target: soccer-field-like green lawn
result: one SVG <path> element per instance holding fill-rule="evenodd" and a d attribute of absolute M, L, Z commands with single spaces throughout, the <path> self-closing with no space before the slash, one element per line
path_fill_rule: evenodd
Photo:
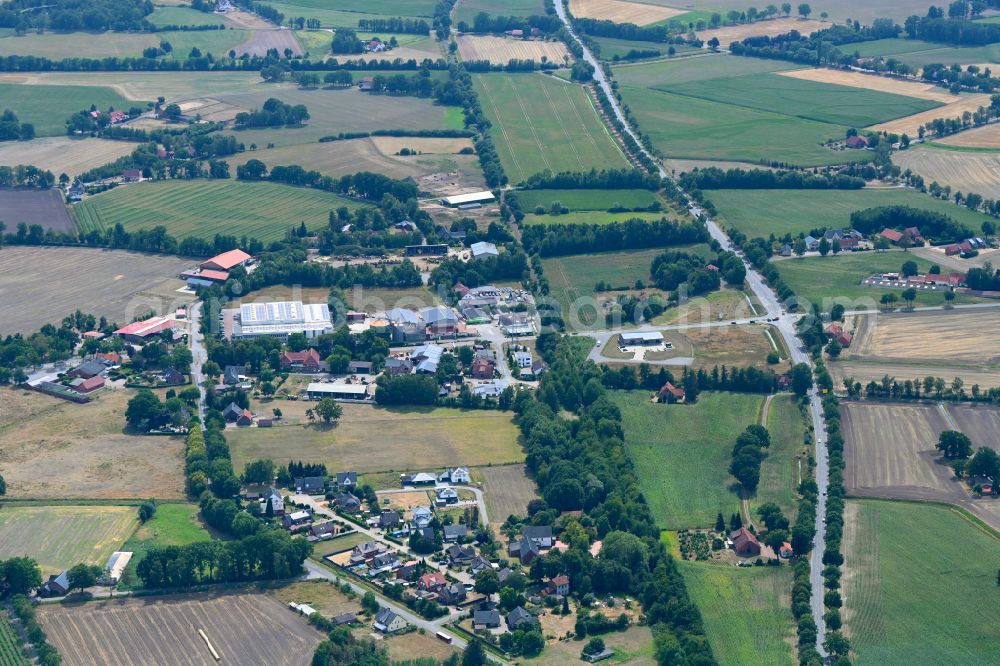
<path fill-rule="evenodd" d="M 533 211 L 538 205 L 548 210 L 553 202 L 557 201 L 572 211 L 605 211 L 615 206 L 629 208 L 647 207 L 661 199 L 652 191 L 641 189 L 598 190 L 593 189 L 539 189 L 535 190 L 521 190 L 516 193 L 522 209 L 527 212 Z"/>
<path fill-rule="evenodd" d="M 987 216 L 913 190 L 893 188 L 867 188 L 858 190 L 705 190 L 704 196 L 713 203 L 724 226 L 735 228 L 749 237 L 762 237 L 807 234 L 813 229 L 850 227 L 850 213 L 868 208 L 901 205 L 924 209 L 949 216 L 969 228 L 970 234 L 979 233 L 983 221 L 987 220 Z"/>
<path fill-rule="evenodd" d="M 754 664 L 764 666 L 791 666 L 794 662 L 791 646 L 794 640 L 795 628 L 789 600 L 793 578 L 791 566 L 740 568 L 716 562 L 699 562 L 686 561 L 679 563 L 691 599 L 698 607 L 704 622 L 706 634 L 717 662 L 725 665 Z"/>
<path fill-rule="evenodd" d="M 73 211 L 81 232 L 112 228 L 119 222 L 129 231 L 165 226 L 169 234 L 179 239 L 190 236 L 211 240 L 218 234 L 250 237 L 266 242 L 282 239 L 289 228 L 304 222 L 310 230 L 327 225 L 329 212 L 343 206 L 352 209 L 362 206 L 358 202 L 317 190 L 266 182 L 246 182 L 231 180 L 170 180 L 126 185 L 89 198 L 73 207 Z"/>
<path fill-rule="evenodd" d="M 643 493 L 659 526 L 664 529 L 707 528 L 713 525 L 719 512 L 727 516 L 740 510 L 737 482 L 728 472 L 733 445 L 738 435 L 748 426 L 758 422 L 764 398 L 760 395 L 737 393 L 702 393 L 695 404 L 668 405 L 651 403 L 648 391 L 614 391 L 609 394 L 622 413 L 627 451 L 633 459 Z"/>
<path fill-rule="evenodd" d="M 145 103 L 126 100 L 110 87 L 61 85 L 25 85 L 0 83 L 0 110 L 10 109 L 16 113 L 20 121 L 34 124 L 37 136 L 60 136 L 66 133 L 65 122 L 72 113 L 81 110 L 89 109 L 92 104 L 101 109 L 112 107 L 127 110 L 133 106 L 145 108 Z"/>
<path fill-rule="evenodd" d="M 552 172 L 620 168 L 629 167 L 624 156 L 603 124 L 582 86 L 539 74 L 478 74 L 474 79 L 481 104 L 492 125 L 490 132 L 510 182 L 517 183 L 546 169 Z"/>
<path fill-rule="evenodd" d="M 852 647 L 852 661 L 859 666 L 903 666 L 918 663 L 942 666 L 976 666 L 995 662 L 1000 648 L 1000 624 L 990 620 L 1000 615 L 1000 589 L 995 585 L 1000 564 L 1000 542 L 953 509 L 940 506 L 897 502 L 851 501 L 846 509 L 844 546 L 845 564 L 844 608 L 842 612 Z"/>

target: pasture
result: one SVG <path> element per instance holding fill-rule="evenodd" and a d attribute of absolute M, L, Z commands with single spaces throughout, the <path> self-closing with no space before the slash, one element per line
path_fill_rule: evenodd
<path fill-rule="evenodd" d="M 599 57 L 603 60 L 614 60 L 625 57 L 632 50 L 648 51 L 657 51 L 666 56 L 671 45 L 658 42 L 635 40 L 629 40 L 606 37 L 591 37 L 600 47 Z M 679 55 L 695 52 L 695 48 L 685 45 L 674 45 L 675 53 Z"/>
<path fill-rule="evenodd" d="M 618 23 L 630 23 L 638 25 L 645 25 L 662 22 L 686 13 L 684 9 L 678 9 L 657 4 L 651 4 L 622 0 L 569 0 L 569 9 L 574 17 L 614 21 Z"/>
<path fill-rule="evenodd" d="M 757 664 L 771 666 L 791 666 L 794 662 L 791 646 L 795 636 L 794 620 L 789 609 L 793 570 L 788 566 L 739 568 L 718 563 L 684 561 L 678 563 L 691 599 L 699 609 L 705 626 L 705 632 L 715 657 L 722 664 Z"/>
<path fill-rule="evenodd" d="M 45 575 L 56 573 L 81 562 L 103 566 L 111 553 L 119 549 L 138 524 L 135 506 L 18 506 L 9 504 L 0 509 L 0 560 L 21 555 L 35 559 Z"/>
<path fill-rule="evenodd" d="M 511 183 L 517 183 L 536 173 L 547 169 L 553 172 L 627 167 L 627 163 L 622 153 L 602 123 L 591 100 L 581 86 L 538 74 L 482 74 L 473 77 L 484 111 L 492 125 L 490 130 L 502 163 Z"/>
<path fill-rule="evenodd" d="M 732 448 L 737 436 L 749 425 L 757 422 L 764 397 L 748 394 L 702 393 L 694 405 L 671 405 L 650 403 L 650 393 L 643 391 L 614 391 L 609 394 L 622 413 L 626 447 L 638 473 L 641 488 L 659 527 L 669 530 L 713 526 L 718 511 L 728 515 L 738 512 L 740 504 L 735 482 L 728 472 Z"/>
<path fill-rule="evenodd" d="M 913 663 L 915 653 L 926 663 L 969 666 L 990 662 L 1000 646 L 1000 627 L 982 619 L 1000 612 L 1000 597 L 994 592 L 996 574 L 1000 561 L 997 539 L 972 523 L 955 510 L 939 506 L 895 502 L 859 501 L 846 504 L 844 550 L 846 560 L 843 593 L 845 606 L 842 610 L 847 635 L 852 644 L 852 662 L 862 666 L 900 666 Z"/>
<path fill-rule="evenodd" d="M 398 0 L 376 0 L 372 2 L 361 0 L 346 0 L 332 4 L 323 0 L 288 0 L 284 2 L 272 3 L 274 7 L 288 17 L 318 18 L 323 27 L 342 27 L 357 28 L 361 19 L 383 19 L 392 17 L 423 18 L 430 23 L 435 3 L 431 0 L 417 0 L 402 2 Z"/>
<path fill-rule="evenodd" d="M 784 71 L 799 68 L 797 64 L 781 61 L 706 53 L 700 56 L 673 60 L 663 60 L 649 63 L 620 65 L 613 68 L 614 77 L 623 86 L 653 88 L 666 90 L 675 85 L 723 78 L 740 77 L 749 75 Z"/>
<path fill-rule="evenodd" d="M 654 220 L 661 220 L 665 214 L 661 212 L 629 212 L 611 213 L 604 211 L 581 211 L 555 216 L 546 214 L 540 215 L 528 212 L 523 219 L 523 224 L 528 225 L 540 224 L 544 225 L 561 224 L 608 224 L 627 221 L 631 219 Z"/>
<path fill-rule="evenodd" d="M 369 405 L 345 405 L 342 420 L 336 426 L 283 426 L 270 429 L 243 429 L 227 432 L 235 469 L 242 470 L 246 463 L 262 458 L 323 462 L 330 469 L 352 469 L 362 473 L 385 471 L 398 472 L 451 465 L 478 466 L 522 462 L 524 458 L 517 429 L 510 414 L 498 412 L 466 411 L 450 408 L 386 408 Z M 310 403 L 276 401 L 262 405 L 267 408 L 274 406 L 291 415 L 310 407 Z M 379 432 L 377 439 L 372 437 L 373 432 Z"/>
<path fill-rule="evenodd" d="M 516 16 L 544 15 L 545 11 L 543 0 L 458 0 L 455 6 L 454 15 L 455 23 L 462 22 L 472 23 L 477 15 L 482 12 L 495 15 Z"/>
<path fill-rule="evenodd" d="M 986 216 L 946 201 L 942 201 L 913 190 L 894 188 L 866 188 L 858 190 L 709 190 L 704 194 L 716 207 L 724 227 L 732 226 L 750 237 L 762 237 L 806 234 L 815 229 L 850 228 L 850 213 L 868 208 L 900 205 L 923 209 L 948 216 L 967 227 L 971 233 L 978 233 Z"/>
<path fill-rule="evenodd" d="M 191 301 L 191 295 L 176 293 L 185 284 L 175 276 L 192 265 L 192 260 L 173 256 L 144 254 L 119 250 L 88 248 L 17 246 L 0 249 L 0 259 L 5 269 L 0 278 L 0 304 L 7 313 L 0 322 L 0 335 L 34 332 L 47 323 L 57 323 L 77 309 L 123 324 L 152 309 L 159 313 L 166 313 Z M 31 303 L 32 307 L 17 307 L 23 303 Z"/>
<path fill-rule="evenodd" d="M 202 630 L 223 660 L 235 663 L 264 663 L 287 666 L 307 666 L 323 635 L 298 616 L 267 595 L 259 593 L 209 593 L 89 602 L 84 605 L 49 605 L 38 608 L 37 617 L 67 666 L 164 664 L 193 665 L 214 663 L 211 653 L 198 631 Z"/>
<path fill-rule="evenodd" d="M 511 465 L 482 467 L 478 469 L 478 474 L 482 476 L 485 500 L 491 524 L 503 524 L 511 514 L 523 517 L 527 515 L 527 504 L 538 497 L 536 482 L 527 476 L 524 464 Z"/>
<path fill-rule="evenodd" d="M 553 202 L 557 201 L 571 211 L 605 211 L 612 208 L 645 208 L 655 203 L 662 203 L 661 199 L 652 191 L 641 189 L 595 190 L 589 189 L 533 189 L 517 191 L 516 196 L 524 211 L 531 211 L 540 206 L 548 210 Z"/>
<path fill-rule="evenodd" d="M 21 639 L 12 626 L 10 616 L 5 610 L 0 612 L 0 666 L 30 666 L 33 662 L 29 660 L 24 651 Z"/>
<path fill-rule="evenodd" d="M 931 144 L 895 153 L 892 162 L 904 170 L 910 170 L 922 176 L 927 183 L 936 182 L 943 186 L 950 186 L 953 191 L 973 192 L 990 199 L 1000 198 L 1000 138 L 1000 125 L 993 125 L 981 129 L 992 130 L 992 135 L 973 130 L 949 138 L 962 140 L 961 148 L 956 144 Z M 992 144 L 995 149 L 991 151 L 981 150 Z M 982 144 L 974 145 L 981 140 Z M 966 138 L 966 134 L 974 135 Z"/>
<path fill-rule="evenodd" d="M 6 233 L 14 233 L 18 225 L 23 223 L 29 226 L 40 225 L 42 229 L 65 233 L 73 233 L 75 228 L 59 189 L 54 188 L 46 190 L 0 188 L 0 221 L 6 223 Z"/>
<path fill-rule="evenodd" d="M 140 57 L 144 49 L 158 46 L 165 41 L 171 43 L 172 51 L 164 58 L 185 61 L 193 48 L 197 48 L 203 53 L 211 53 L 220 57 L 227 55 L 228 51 L 252 36 L 250 31 L 232 28 L 224 30 L 141 32 L 124 32 L 63 32 L 0 37 L 0 56 L 14 55 L 43 57 L 55 60 L 79 57 L 81 44 L 86 44 L 86 56 L 92 58 L 119 57 Z M 196 14 L 211 20 L 212 24 L 226 23 L 224 19 L 217 16 L 191 10 Z"/>
<path fill-rule="evenodd" d="M 179 239 L 190 236 L 210 240 L 217 234 L 241 236 L 246 235 L 265 242 L 282 239 L 289 228 L 304 222 L 308 229 L 317 229 L 327 224 L 329 212 L 343 206 L 353 210 L 362 206 L 355 201 L 317 190 L 267 182 L 248 182 L 232 180 L 173 180 L 141 183 L 119 187 L 87 199 L 74 207 L 74 213 L 82 232 L 109 229 L 120 223 L 128 230 L 149 229 L 162 225 L 166 227 L 168 233 Z"/>
<path fill-rule="evenodd" d="M 37 136 L 65 136 L 65 122 L 72 112 L 87 109 L 93 104 L 100 109 L 114 108 L 127 110 L 133 106 L 144 106 L 144 104 L 127 99 L 109 87 L 65 85 L 19 85 L 0 82 L 0 106 L 14 110 L 20 121 L 34 124 Z"/>
<path fill-rule="evenodd" d="M 113 161 L 134 151 L 135 145 L 128 142 L 93 138 L 81 139 L 61 136 L 38 138 L 27 142 L 13 141 L 0 143 L 0 165 L 30 164 L 44 170 L 52 171 L 56 176 L 64 172 L 71 177 Z M 0 219 L 7 220 L 9 228 L 11 218 L 0 211 Z"/>
<path fill-rule="evenodd" d="M 199 515 L 199 508 L 196 504 L 186 503 L 159 503 L 153 518 L 141 524 L 120 549 L 133 552 L 133 557 L 126 569 L 119 585 L 119 589 L 131 589 L 141 587 L 141 582 L 135 573 L 136 567 L 150 549 L 155 547 L 178 546 L 211 540 L 213 536 L 203 523 Z"/>
<path fill-rule="evenodd" d="M 230 22 L 225 15 L 202 12 L 189 7 L 175 6 L 157 6 L 147 18 L 149 22 L 158 27 L 174 25 L 183 26 L 200 26 L 224 24 L 228 26 Z"/>
<path fill-rule="evenodd" d="M 3 388 L 1 402 L 5 408 L 0 414 L 0 465 L 6 480 L 8 496 L 12 498 L 32 498 L 115 499 L 148 498 L 177 499 L 184 497 L 183 438 L 126 435 L 122 433 L 125 409 L 132 394 L 129 390 L 106 390 L 89 404 L 79 405 L 33 392 Z"/>
<path fill-rule="evenodd" d="M 528 40 L 503 37 L 466 35 L 458 36 L 459 53 L 464 61 L 488 61 L 494 64 L 506 65 L 511 59 L 541 62 L 563 63 L 569 54 L 564 44 L 558 41 Z"/>

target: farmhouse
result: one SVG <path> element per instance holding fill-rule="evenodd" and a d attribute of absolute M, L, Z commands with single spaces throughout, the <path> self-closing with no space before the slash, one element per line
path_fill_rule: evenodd
<path fill-rule="evenodd" d="M 114 334 L 120 336 L 124 341 L 140 344 L 145 343 L 148 338 L 164 331 L 173 330 L 175 325 L 172 320 L 162 317 L 154 317 L 140 322 L 134 322 L 115 331 Z"/>
<path fill-rule="evenodd" d="M 968 486 L 973 489 L 979 488 L 979 491 L 984 495 L 989 495 L 993 493 L 993 488 L 994 482 L 992 478 L 988 476 L 973 476 L 968 479 Z"/>
<path fill-rule="evenodd" d="M 946 256 L 952 256 L 964 254 L 970 252 L 974 249 L 973 244 L 966 240 L 959 243 L 955 243 L 947 246 L 945 249 Z"/>
<path fill-rule="evenodd" d="M 890 243 L 897 244 L 904 238 L 904 235 L 900 232 L 892 229 L 886 228 L 878 235 L 890 242 Z"/>
<path fill-rule="evenodd" d="M 569 594 L 570 588 L 569 580 L 568 576 L 562 575 L 555 577 L 550 580 L 546 588 L 546 593 L 551 595 L 566 596 Z"/>
<path fill-rule="evenodd" d="M 307 387 L 307 394 L 310 399 L 315 400 L 319 400 L 323 398 L 332 398 L 335 400 L 352 400 L 359 401 L 369 399 L 369 385 L 363 384 L 310 383 Z"/>
<path fill-rule="evenodd" d="M 480 241 L 472 244 L 470 248 L 471 250 L 472 259 L 475 260 L 499 256 L 499 252 L 495 244 L 484 241 Z"/>
<path fill-rule="evenodd" d="M 852 334 L 844 330 L 842 324 L 835 322 L 829 325 L 826 330 L 828 337 L 835 340 L 843 347 L 849 347 L 853 339 Z"/>
<path fill-rule="evenodd" d="M 90 360 L 78 366 L 66 374 L 69 376 L 84 379 L 91 378 L 101 374 L 106 369 L 105 364 L 97 360 Z"/>
<path fill-rule="evenodd" d="M 320 372 L 323 368 L 323 364 L 318 353 L 314 347 L 307 350 L 298 352 L 286 351 L 281 353 L 280 358 L 280 365 L 282 370 L 289 370 L 297 372 L 314 373 Z"/>
<path fill-rule="evenodd" d="M 305 305 L 300 301 L 283 301 L 241 305 L 237 315 L 238 321 L 234 322 L 232 337 L 236 339 L 243 339 L 263 337 L 272 337 L 284 340 L 291 334 L 300 333 L 311 339 L 333 331 L 328 304 L 313 304 Z"/>
<path fill-rule="evenodd" d="M 684 401 L 685 397 L 685 393 L 684 389 L 675 386 L 670 382 L 666 382 L 660 389 L 657 394 L 657 401 L 661 403 L 679 403 Z"/>
<path fill-rule="evenodd" d="M 46 597 L 53 597 L 64 596 L 69 592 L 70 584 L 68 574 L 68 569 L 60 574 L 50 576 L 49 579 L 38 591 L 39 596 Z"/>
<path fill-rule="evenodd" d="M 73 383 L 70 388 L 77 393 L 85 394 L 104 387 L 106 382 L 104 378 L 100 376 L 96 376 L 86 379 L 80 379 Z"/>
<path fill-rule="evenodd" d="M 116 551 L 110 557 L 105 567 L 103 578 L 104 582 L 110 585 L 117 585 L 132 557 L 133 552 L 122 552 Z"/>
<path fill-rule="evenodd" d="M 803 241 L 807 251 L 817 251 L 819 247 L 820 241 L 810 235 L 808 235 L 803 238 Z"/>
<path fill-rule="evenodd" d="M 203 270 L 229 271 L 239 266 L 245 266 L 253 262 L 253 257 L 239 249 L 234 249 L 211 258 L 199 264 L 199 268 Z"/>
<path fill-rule="evenodd" d="M 470 193 L 445 197 L 441 199 L 441 204 L 451 207 L 456 207 L 471 204 L 480 204 L 494 201 L 495 197 L 491 191 L 480 191 Z"/>
<path fill-rule="evenodd" d="M 747 557 L 759 555 L 761 551 L 761 546 L 755 535 L 745 528 L 742 527 L 730 533 L 730 538 L 733 543 L 733 549 L 736 554 L 742 557 Z"/>
<path fill-rule="evenodd" d="M 664 341 L 663 336 L 661 332 L 624 332 L 620 334 L 620 341 L 619 346 L 623 348 L 629 346 L 655 346 L 662 345 Z"/>
<path fill-rule="evenodd" d="M 864 149 L 868 147 L 868 142 L 866 138 L 859 135 L 855 135 L 847 138 L 845 142 L 846 147 L 852 149 Z"/>

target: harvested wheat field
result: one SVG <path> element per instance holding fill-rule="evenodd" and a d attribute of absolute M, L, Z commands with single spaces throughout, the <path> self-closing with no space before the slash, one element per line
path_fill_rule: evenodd
<path fill-rule="evenodd" d="M 371 137 L 371 141 L 383 155 L 395 155 L 404 148 L 428 154 L 457 154 L 461 149 L 473 147 L 472 140 L 468 138 L 424 138 L 402 137 Z"/>
<path fill-rule="evenodd" d="M 934 448 L 939 434 L 951 427 L 944 409 L 936 405 L 856 403 L 852 402 L 842 404 L 841 411 L 845 443 L 845 484 L 849 494 L 859 496 L 948 500 L 961 495 L 961 489 L 952 479 L 952 471 L 941 459 L 939 452 Z"/>
<path fill-rule="evenodd" d="M 905 313 L 863 315 L 848 358 L 866 358 L 899 362 L 933 361 L 983 367 L 1000 364 L 1000 338 L 996 333 L 1000 325 L 1000 312 L 986 308 L 969 311 L 936 311 Z"/>
<path fill-rule="evenodd" d="M 255 30 L 250 39 L 235 48 L 237 58 L 247 55 L 255 57 L 264 57 L 270 49 L 275 49 L 283 56 L 286 49 L 290 49 L 294 56 L 301 56 L 303 52 L 302 48 L 291 30 L 277 29 L 270 30 Z"/>
<path fill-rule="evenodd" d="M 981 106 L 988 107 L 992 101 L 989 94 L 963 94 L 958 100 L 946 105 L 901 118 L 871 126 L 867 129 L 878 131 L 884 131 L 901 134 L 906 133 L 911 136 L 917 136 L 919 127 L 939 118 L 957 118 L 962 116 L 964 112 L 976 112 Z"/>
<path fill-rule="evenodd" d="M 525 40 L 501 37 L 462 35 L 458 37 L 459 53 L 464 61 L 486 60 L 494 64 L 506 64 L 512 59 L 542 61 L 543 56 L 548 62 L 563 63 L 568 52 L 563 42 L 550 42 L 539 40 Z"/>
<path fill-rule="evenodd" d="M 973 192 L 990 199 L 1000 198 L 1000 145 L 996 153 L 936 149 L 920 146 L 907 150 L 894 153 L 892 162 L 904 170 L 908 169 L 922 176 L 926 182 L 937 182 L 943 186 L 951 186 L 954 191 Z M 1000 144 L 1000 130 L 992 140 Z M 983 129 L 1000 129 L 1000 125 Z"/>
<path fill-rule="evenodd" d="M 64 498 L 115 499 L 148 498 L 175 499 L 184 497 L 183 438 L 126 435 L 122 433 L 127 402 L 134 393 L 128 390 L 104 390 L 89 403 L 81 405 L 36 393 L 3 389 L 0 400 L 14 407 L 0 414 L 0 465 L 7 484 L 7 494 L 13 498 Z"/>
<path fill-rule="evenodd" d="M 123 141 L 115 141 L 95 138 L 77 139 L 66 137 L 44 137 L 25 142 L 0 142 L 0 165 L 30 164 L 58 175 L 64 173 L 72 177 L 85 171 L 101 166 L 133 152 L 135 144 Z"/>
<path fill-rule="evenodd" d="M 792 30 L 796 30 L 804 35 L 829 27 L 828 23 L 816 20 L 793 18 L 780 18 L 699 31 L 695 34 L 699 39 L 707 41 L 714 37 L 718 38 L 722 47 L 726 47 L 733 42 L 756 36 L 774 36 L 786 33 Z"/>
<path fill-rule="evenodd" d="M 687 10 L 623 0 L 569 0 L 570 11 L 576 18 L 586 18 L 612 21 L 618 23 L 632 23 L 640 26 L 659 22 L 686 13 Z"/>
<path fill-rule="evenodd" d="M 1000 149 L 1000 124 L 994 122 L 994 124 L 972 129 L 939 139 L 934 142 L 946 145 L 964 147 L 987 148 L 996 148 Z"/>
<path fill-rule="evenodd" d="M 779 75 L 821 83 L 839 85 L 942 102 L 946 104 L 958 101 L 960 97 L 952 94 L 945 89 L 931 84 L 902 80 L 858 72 L 819 68 L 811 68 L 777 72 Z"/>
<path fill-rule="evenodd" d="M 424 50 L 407 46 L 399 46 L 387 52 L 370 53 L 358 54 L 349 56 L 350 59 L 365 62 L 369 61 L 392 60 L 400 59 L 404 61 L 412 59 L 421 62 L 426 59 L 430 59 L 434 60 L 442 57 L 440 52 L 429 50 Z M 346 58 L 342 55 L 328 55 L 323 59 L 328 61 L 334 59 L 342 61 Z"/>
<path fill-rule="evenodd" d="M 232 9 L 225 14 L 225 18 L 236 26 L 242 28 L 258 30 L 267 29 L 273 29 L 274 25 L 253 13 L 240 10 Z"/>
<path fill-rule="evenodd" d="M 954 364 L 919 362 L 894 363 L 874 360 L 863 360 L 847 359 L 829 363 L 829 369 L 838 388 L 842 386 L 844 379 L 849 378 L 864 385 L 871 381 L 880 382 L 886 374 L 900 382 L 907 380 L 922 382 L 927 375 L 944 378 L 949 383 L 957 377 L 962 379 L 967 390 L 977 383 L 983 390 L 994 387 L 1000 387 L 1000 369 L 994 368 L 982 369 Z"/>
<path fill-rule="evenodd" d="M 967 435 L 972 441 L 974 448 L 985 446 L 1000 450 L 1000 410 L 988 405 L 952 404 L 947 408 L 957 428 Z"/>
<path fill-rule="evenodd" d="M 498 525 L 506 521 L 509 516 L 514 515 L 523 517 L 527 515 L 527 506 L 530 501 L 538 498 L 536 483 L 527 476 L 525 464 L 481 467 L 478 472 L 483 478 L 484 495 L 491 524 Z"/>
<path fill-rule="evenodd" d="M 217 664 L 268 664 L 272 666 L 307 666 L 323 635 L 299 616 L 268 595 L 247 593 L 181 595 L 123 600 L 95 601 L 80 605 L 44 605 L 37 610 L 38 619 L 67 666 L 165 664 L 188 666 Z M 205 638 L 221 658 L 215 661 Z"/>
<path fill-rule="evenodd" d="M 160 95 L 172 101 L 207 95 L 220 95 L 224 93 L 240 93 L 267 86 L 271 89 L 282 86 L 264 83 L 257 72 L 199 72 L 197 77 L 188 72 L 130 72 L 126 78 L 119 72 L 39 72 L 35 73 L 0 73 L 0 83 L 13 83 L 25 85 L 65 85 L 109 87 L 127 99 L 135 101 L 155 100 Z"/>
<path fill-rule="evenodd" d="M 202 120 L 208 122 L 225 122 L 233 120 L 238 113 L 246 109 L 212 98 L 198 98 L 178 103 L 184 115 L 199 117 Z"/>

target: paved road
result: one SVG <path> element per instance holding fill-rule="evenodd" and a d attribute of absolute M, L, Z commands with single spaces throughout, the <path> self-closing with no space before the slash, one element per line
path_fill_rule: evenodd
<path fill-rule="evenodd" d="M 822 554 L 825 549 L 825 525 L 826 495 L 828 483 L 828 454 L 826 446 L 826 429 L 819 396 L 815 388 L 810 393 L 810 410 L 816 437 L 816 479 L 820 493 L 817 505 L 816 531 L 813 554 L 810 560 L 810 579 L 812 586 L 811 608 L 817 628 L 817 649 L 822 656 L 827 655 L 823 645 L 826 631 L 824 619 L 822 566 Z M 795 334 L 795 317 L 781 314 L 782 308 L 777 296 L 764 281 L 763 277 L 744 260 L 747 271 L 746 282 L 766 311 L 765 318 L 779 317 L 778 321 L 773 323 L 781 335 L 790 352 L 793 363 L 811 363 Z M 605 92 L 615 114 L 625 127 L 625 131 L 641 145 L 637 136 L 627 122 L 600 64 L 584 44 L 580 42 L 584 59 L 595 68 L 594 77 L 597 83 Z M 730 247 L 730 241 L 719 226 L 703 214 L 702 216 L 712 237 L 724 247 Z M 554 4 L 558 15 L 571 35 L 579 40 L 567 15 L 563 0 L 556 0 Z M 693 213 L 702 213 L 693 200 L 688 200 Z M 659 166 L 660 178 L 672 177 L 663 167 Z M 656 159 L 644 149 L 640 148 L 651 159 Z"/>
<path fill-rule="evenodd" d="M 194 385 L 198 387 L 200 394 L 198 405 L 199 419 L 203 421 L 205 416 L 205 410 L 206 392 L 202 370 L 203 363 L 207 361 L 207 353 L 204 349 L 200 323 L 203 305 L 201 301 L 196 301 L 189 308 L 190 331 L 189 336 L 189 343 L 192 355 L 191 374 Z"/>

